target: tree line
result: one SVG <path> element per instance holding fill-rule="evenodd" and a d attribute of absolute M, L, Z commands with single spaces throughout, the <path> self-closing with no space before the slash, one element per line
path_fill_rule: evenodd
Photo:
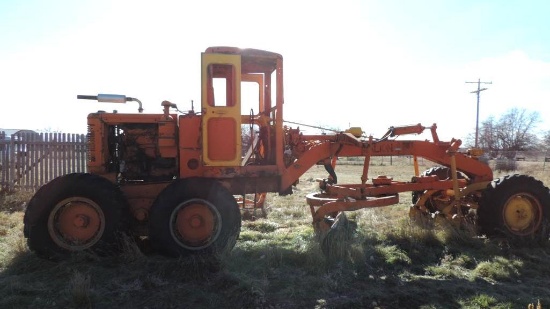
<path fill-rule="evenodd" d="M 513 158 L 518 151 L 546 151 L 550 150 L 550 130 L 541 133 L 536 130 L 542 120 L 539 112 L 526 110 L 521 108 L 512 108 L 498 118 L 491 116 L 480 123 L 478 135 L 478 147 L 483 149 L 492 157 L 504 157 Z M 466 145 L 470 147 L 474 146 L 475 132 L 468 136 Z"/>

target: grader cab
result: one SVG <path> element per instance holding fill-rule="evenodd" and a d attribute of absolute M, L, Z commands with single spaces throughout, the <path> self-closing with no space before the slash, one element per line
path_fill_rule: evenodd
<path fill-rule="evenodd" d="M 480 233 L 521 239 L 530 238 L 548 239 L 549 189 L 530 176 L 514 175 L 494 180 L 491 169 L 477 159 L 481 153 L 477 150 L 460 151 L 461 140 L 440 141 L 436 131 L 436 125 L 391 127 L 382 138 L 364 137 L 359 129 L 331 134 L 306 135 L 297 128 L 286 126 L 283 116 L 283 59 L 281 55 L 267 51 L 229 47 L 209 47 L 201 56 L 201 101 L 199 110 L 180 111 L 177 105 L 168 101 L 161 102 L 162 113 L 144 113 L 139 100 L 121 95 L 81 95 L 77 98 L 117 103 L 139 102 L 139 112 L 130 114 L 97 112 L 88 115 L 88 172 L 68 174 L 55 179 L 40 188 L 29 202 L 24 219 L 24 232 L 31 250 L 46 258 L 64 258 L 72 253 L 87 250 L 100 253 L 116 251 L 120 235 L 128 234 L 137 239 L 148 240 L 155 250 L 170 256 L 183 256 L 193 254 L 225 254 L 233 248 L 239 235 L 242 207 L 262 207 L 267 192 L 290 194 L 299 177 L 314 165 L 321 164 L 327 169 L 327 178 L 319 182 L 319 191 L 307 196 L 316 230 L 321 234 L 330 231 L 338 213 L 372 207 L 399 204 L 399 193 L 410 191 L 413 195 L 412 216 L 436 214 L 458 222 L 474 213 Z M 410 181 L 396 181 L 384 175 L 369 179 L 370 158 L 374 156 L 409 156 L 413 158 L 413 174 Z M 337 157 L 360 157 L 364 159 L 363 170 L 356 184 L 338 184 L 336 161 Z M 431 132 L 432 140 L 403 140 L 396 137 L 423 133 L 426 129 Z M 438 166 L 421 173 L 418 167 L 418 158 L 426 159 Z"/>

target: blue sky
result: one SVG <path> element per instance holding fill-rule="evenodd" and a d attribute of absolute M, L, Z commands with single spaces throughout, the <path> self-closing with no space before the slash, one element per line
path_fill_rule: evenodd
<path fill-rule="evenodd" d="M 532 56 L 546 61 L 550 60 L 550 52 L 547 41 L 550 37 L 548 17 L 550 10 L 550 4 L 546 1 L 519 1 L 515 0 L 497 1 L 470 1 L 466 0 L 452 1 L 437 1 L 377 1 L 373 6 L 367 5 L 365 17 L 383 27 L 392 38 L 408 48 L 415 57 L 436 60 L 442 64 L 449 63 L 465 63 L 478 60 L 486 57 L 493 57 L 503 52 L 520 49 Z"/>
<path fill-rule="evenodd" d="M 542 131 L 550 130 L 550 20 L 550 1 L 396 1 L 369 0 L 357 1 L 240 1 L 134 1 L 2 0 L 0 4 L 0 128 L 48 129 L 75 132 L 84 132 L 87 113 L 101 109 L 137 112 L 136 106 L 107 105 L 75 99 L 77 94 L 118 93 L 138 98 L 143 101 L 146 112 L 161 112 L 160 101 L 169 100 L 188 110 L 191 100 L 200 101 L 200 53 L 209 46 L 223 45 L 264 49 L 281 53 L 285 62 L 285 119 L 320 126 L 338 127 L 361 126 L 366 133 L 381 136 L 389 126 L 422 123 L 427 126 L 437 122 L 442 139 L 463 138 L 475 128 L 476 99 L 471 92 L 477 85 L 464 83 L 480 79 L 494 82 L 480 96 L 480 119 L 500 115 L 514 106 L 540 112 L 543 121 L 538 128 Z"/>

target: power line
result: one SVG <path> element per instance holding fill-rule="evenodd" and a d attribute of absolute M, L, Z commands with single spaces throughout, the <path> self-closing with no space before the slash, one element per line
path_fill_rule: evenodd
<path fill-rule="evenodd" d="M 492 84 L 492 80 L 491 82 L 482 82 L 479 78 L 477 82 L 470 82 L 466 81 L 465 83 L 477 83 L 478 87 L 477 86 L 477 90 L 472 91 L 469 93 L 476 93 L 477 95 L 477 102 L 476 121 L 475 141 L 475 148 L 479 147 L 478 146 L 478 142 L 479 124 L 479 108 L 480 92 L 489 89 L 487 88 L 481 88 L 480 85 L 483 84 Z"/>

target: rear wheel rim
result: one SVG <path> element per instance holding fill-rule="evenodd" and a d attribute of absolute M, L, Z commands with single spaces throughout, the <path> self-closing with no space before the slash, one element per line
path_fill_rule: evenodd
<path fill-rule="evenodd" d="M 196 251 L 211 246 L 217 239 L 221 231 L 221 216 L 219 212 L 213 204 L 203 199 L 191 199 L 180 204 L 172 211 L 170 219 L 170 232 L 174 240 L 183 248 Z"/>
<path fill-rule="evenodd" d="M 105 216 L 100 206 L 92 200 L 81 197 L 72 197 L 63 200 L 55 205 L 48 218 L 48 231 L 53 241 L 62 248 L 72 251 L 84 250 L 91 247 L 101 239 L 105 228 Z"/>
<path fill-rule="evenodd" d="M 525 193 L 517 194 L 510 197 L 506 202 L 502 213 L 505 225 L 511 233 L 522 236 L 534 233 L 540 226 L 542 219 L 542 204 L 533 195 Z"/>

